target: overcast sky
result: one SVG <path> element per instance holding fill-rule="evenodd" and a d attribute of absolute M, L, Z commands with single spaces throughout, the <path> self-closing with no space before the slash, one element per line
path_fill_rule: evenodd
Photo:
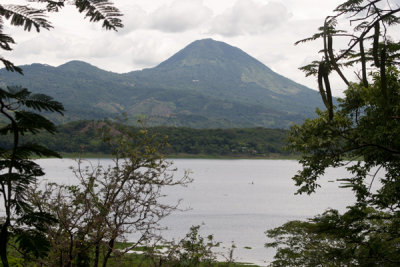
<path fill-rule="evenodd" d="M 124 13 L 123 22 L 125 27 L 117 32 L 102 30 L 100 23 L 92 24 L 73 8 L 69 7 L 51 17 L 54 29 L 47 31 L 26 33 L 21 29 L 7 27 L 5 31 L 13 36 L 17 42 L 12 52 L 4 55 L 15 63 L 20 64 L 43 63 L 56 66 L 72 60 L 82 60 L 106 70 L 122 73 L 156 66 L 190 43 L 198 39 L 211 38 L 237 47 L 256 58 L 275 71 L 297 82 L 316 89 L 315 77 L 307 78 L 297 68 L 319 57 L 316 52 L 321 48 L 321 42 L 316 42 L 294 46 L 295 41 L 310 36 L 322 25 L 323 21 L 342 0 L 188 0 L 114 0 L 115 5 Z M 333 82 L 335 96 L 339 95 L 345 87 L 340 81 Z"/>

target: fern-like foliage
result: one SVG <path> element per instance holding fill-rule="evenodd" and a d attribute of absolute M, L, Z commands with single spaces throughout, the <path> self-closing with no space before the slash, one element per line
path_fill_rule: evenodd
<path fill-rule="evenodd" d="M 30 31 L 34 27 L 38 33 L 41 28 L 48 29 L 52 27 L 50 23 L 47 19 L 45 13 L 46 10 L 31 8 L 27 6 L 19 5 L 0 5 L 0 16 L 1 16 L 10 21 L 11 25 L 16 26 L 22 26 L 26 31 Z"/>
<path fill-rule="evenodd" d="M 64 107 L 60 102 L 56 101 L 51 97 L 43 94 L 33 94 L 25 88 L 18 86 L 10 86 L 5 90 L 0 87 L 0 98 L 4 99 L 4 103 L 8 109 L 12 110 L 20 108 L 21 106 L 41 112 L 42 111 L 47 111 L 61 113 L 59 114 L 63 115 Z"/>
<path fill-rule="evenodd" d="M 66 1 L 64 0 L 59 0 L 55 1 L 51 0 L 27 0 L 30 2 L 42 3 L 46 4 L 46 8 L 48 12 L 58 12 L 64 5 Z"/>
<path fill-rule="evenodd" d="M 2 206 L 5 213 L 0 231 L 0 257 L 2 261 L 2 266 L 9 266 L 7 255 L 7 247 L 10 240 L 15 240 L 18 250 L 25 256 L 32 255 L 36 257 L 44 257 L 49 247 L 45 234 L 50 224 L 55 222 L 53 216 L 36 209 L 28 200 L 27 194 L 37 178 L 44 175 L 42 168 L 35 162 L 30 159 L 34 155 L 59 157 L 59 154 L 39 144 L 27 142 L 23 142 L 22 138 L 26 132 L 35 134 L 41 131 L 56 133 L 55 125 L 38 112 L 42 111 L 63 113 L 64 109 L 62 104 L 43 94 L 33 94 L 23 87 L 9 87 L 5 89 L 0 88 L 0 115 L 6 123 L 0 130 L 0 135 L 7 136 L 12 140 L 9 146 L 0 148 L 0 193 L 3 199 Z"/>
<path fill-rule="evenodd" d="M 105 0 L 75 0 L 75 5 L 81 13 L 85 13 L 85 17 L 87 17 L 93 22 L 103 21 L 103 27 L 108 30 L 115 30 L 123 26 L 120 17 L 122 15 L 117 8 L 114 7 L 109 1 Z"/>
<path fill-rule="evenodd" d="M 7 71 L 17 72 L 21 74 L 23 74 L 22 68 L 19 67 L 14 65 L 12 62 L 0 56 L 0 60 L 3 64 Z"/>
<path fill-rule="evenodd" d="M 76 0 L 72 1 L 60 0 L 26 0 L 28 3 L 31 2 L 42 4 L 46 8 L 38 8 L 27 5 L 0 4 L 0 49 L 8 51 L 12 50 L 11 45 L 15 43 L 14 39 L 9 35 L 3 32 L 4 20 L 8 20 L 12 26 L 21 27 L 26 31 L 30 31 L 34 29 L 38 32 L 42 29 L 50 30 L 53 27 L 47 16 L 51 12 L 57 12 L 67 4 L 74 5 L 80 13 L 84 13 L 86 18 L 88 18 L 92 22 L 103 22 L 102 26 L 107 30 L 116 30 L 119 28 L 124 27 L 120 18 L 122 15 L 118 9 L 113 4 L 107 0 Z M 0 56 L 0 60 L 8 71 L 15 71 L 22 74 L 22 69 L 16 66 L 10 61 Z"/>

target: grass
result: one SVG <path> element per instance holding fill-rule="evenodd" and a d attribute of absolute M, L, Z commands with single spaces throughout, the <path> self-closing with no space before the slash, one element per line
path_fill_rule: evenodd
<path fill-rule="evenodd" d="M 123 255 L 122 257 L 114 257 L 110 258 L 108 266 L 111 267 L 152 267 L 156 266 L 160 259 L 156 258 L 151 259 L 151 258 L 142 254 L 132 253 Z M 218 267 L 256 267 L 259 266 L 251 263 L 237 262 L 227 262 L 221 261 L 219 262 L 215 262 L 210 266 Z M 172 266 L 193 267 L 197 266 L 186 263 L 168 262 L 164 262 L 162 266 L 168 267 Z M 133 243 L 125 242 L 117 242 L 115 249 L 124 249 L 129 247 L 133 245 Z M 143 252 L 149 249 L 145 246 L 139 246 L 132 249 L 132 251 L 137 252 Z M 201 263 L 196 267 L 204 267 L 209 266 Z M 156 246 L 156 249 L 162 249 L 167 246 Z M 247 249 L 251 249 L 250 247 L 246 247 Z"/>
<path fill-rule="evenodd" d="M 136 254 L 132 253 L 133 254 L 127 254 L 120 258 L 110 258 L 109 262 L 108 267 L 153 267 L 158 266 L 159 259 L 155 259 L 153 260 L 145 256 L 140 254 Z M 188 267 L 212 267 L 210 266 L 217 267 L 257 267 L 259 266 L 251 263 L 231 262 L 216 262 L 210 265 L 208 264 L 201 263 L 198 265 L 187 263 L 167 262 L 163 262 L 162 266 L 167 267 L 177 266 Z"/>

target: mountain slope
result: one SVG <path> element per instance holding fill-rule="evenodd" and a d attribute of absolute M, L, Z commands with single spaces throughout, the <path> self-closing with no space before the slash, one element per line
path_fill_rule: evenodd
<path fill-rule="evenodd" d="M 188 90 L 210 95 L 215 98 L 224 99 L 254 105 L 263 105 L 276 110 L 305 115 L 313 115 L 315 105 L 319 106 L 320 100 L 317 92 L 294 82 L 274 72 L 259 61 L 237 48 L 222 42 L 215 41 L 211 39 L 206 39 L 193 42 L 170 58 L 154 68 L 126 74 L 141 86 L 171 88 L 176 88 L 187 91 Z M 307 103 L 313 105 L 311 109 L 306 108 Z"/>
<path fill-rule="evenodd" d="M 185 126 L 199 128 L 260 127 L 286 128 L 293 123 L 298 123 L 314 114 L 315 107 L 320 106 L 320 99 L 317 92 L 296 83 L 274 72 L 260 62 L 239 49 L 222 42 L 218 42 L 211 39 L 207 39 L 194 42 L 154 68 L 122 74 L 107 72 L 84 62 L 72 61 L 57 67 L 38 64 L 22 66 L 25 76 L 0 70 L 1 84 L 17 84 L 28 88 L 32 91 L 48 94 L 65 104 L 67 111 L 65 118 L 52 118 L 58 122 L 63 122 L 80 119 L 99 119 L 118 116 L 125 112 L 132 122 L 141 115 L 146 115 L 148 124 L 153 125 Z"/>

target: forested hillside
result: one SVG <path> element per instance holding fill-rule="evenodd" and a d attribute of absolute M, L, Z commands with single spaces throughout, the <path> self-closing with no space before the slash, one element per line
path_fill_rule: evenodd
<path fill-rule="evenodd" d="M 152 127 L 147 129 L 152 135 L 156 135 L 160 140 L 165 140 L 169 144 L 161 153 L 172 156 L 218 156 L 241 157 L 276 157 L 288 154 L 283 149 L 285 143 L 286 131 L 278 129 L 255 128 L 233 129 L 196 129 L 179 127 Z M 102 139 L 102 131 L 106 126 L 114 129 L 116 126 L 111 123 L 100 121 L 79 121 L 58 126 L 59 132 L 55 135 L 47 133 L 41 133 L 34 136 L 30 135 L 23 136 L 23 141 L 27 142 L 34 141 L 45 145 L 49 148 L 58 152 L 65 153 L 99 153 L 110 154 L 110 148 Z M 129 129 L 134 132 L 145 129 L 131 126 Z M 6 146 L 7 142 L 3 139 L 0 145 Z"/>
<path fill-rule="evenodd" d="M 200 128 L 243 128 L 248 127 L 287 128 L 295 123 L 302 123 L 305 118 L 313 116 L 316 107 L 321 107 L 320 98 L 318 92 L 296 83 L 274 72 L 259 61 L 237 48 L 211 39 L 207 39 L 194 42 L 154 68 L 122 74 L 105 71 L 81 61 L 72 61 L 57 67 L 39 64 L 22 66 L 24 76 L 2 70 L 0 72 L 0 85 L 20 85 L 36 93 L 43 93 L 63 102 L 66 108 L 65 116 L 49 115 L 54 122 L 63 123 L 79 120 L 93 120 L 113 118 L 126 114 L 129 119 L 129 123 L 133 124 L 141 117 L 145 117 L 149 125 Z"/>

